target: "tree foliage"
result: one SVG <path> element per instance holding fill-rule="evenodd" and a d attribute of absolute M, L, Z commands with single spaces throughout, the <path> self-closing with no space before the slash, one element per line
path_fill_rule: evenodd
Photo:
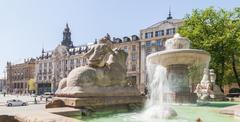
<path fill-rule="evenodd" d="M 217 82 L 220 86 L 234 82 L 236 82 L 240 85 L 240 81 L 239 77 L 240 73 L 239 67 L 240 45 L 240 8 L 236 8 L 228 11 L 223 9 L 217 9 L 210 7 L 203 10 L 197 9 L 193 10 L 191 14 L 187 14 L 185 18 L 183 26 L 179 28 L 178 32 L 183 36 L 187 37 L 191 40 L 191 44 L 192 48 L 201 49 L 208 51 L 211 55 L 210 68 L 214 68 L 217 76 Z"/>
<path fill-rule="evenodd" d="M 35 84 L 35 80 L 34 79 L 30 79 L 29 81 L 28 79 L 28 90 L 31 91 L 36 90 Z"/>

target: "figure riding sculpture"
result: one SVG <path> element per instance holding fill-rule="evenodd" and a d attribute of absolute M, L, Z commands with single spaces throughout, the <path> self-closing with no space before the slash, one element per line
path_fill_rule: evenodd
<path fill-rule="evenodd" d="M 81 67 L 76 68 L 71 71 L 67 77 L 68 78 L 63 78 L 59 83 L 58 90 L 57 88 L 56 95 L 59 96 L 76 96 L 76 94 L 91 93 L 99 90 L 95 90 L 104 87 L 116 86 L 117 85 L 122 86 L 127 85 L 126 76 L 127 68 L 126 70 L 126 65 L 127 53 L 124 51 L 120 49 L 111 49 L 111 43 L 110 38 L 109 36 L 105 36 L 105 37 L 99 40 L 98 44 L 96 44 L 85 54 L 83 56 L 88 59 L 88 65 Z"/>

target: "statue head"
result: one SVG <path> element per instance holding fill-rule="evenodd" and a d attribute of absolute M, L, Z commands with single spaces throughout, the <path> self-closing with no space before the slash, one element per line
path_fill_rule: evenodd
<path fill-rule="evenodd" d="M 119 48 L 116 48 L 112 50 L 114 51 L 117 56 L 118 54 L 118 58 L 119 62 L 120 62 L 124 65 L 126 65 L 126 62 L 128 54 L 123 50 Z"/>
<path fill-rule="evenodd" d="M 114 63 L 120 64 L 123 68 L 126 68 L 126 62 L 128 54 L 123 50 L 118 48 L 114 48 L 113 50 L 114 54 L 111 54 L 109 57 L 109 58 L 107 62 L 109 66 L 110 65 Z"/>
<path fill-rule="evenodd" d="M 110 36 L 107 32 L 107 35 L 104 37 L 100 39 L 98 43 L 101 44 L 111 44 L 112 43 L 111 40 Z"/>

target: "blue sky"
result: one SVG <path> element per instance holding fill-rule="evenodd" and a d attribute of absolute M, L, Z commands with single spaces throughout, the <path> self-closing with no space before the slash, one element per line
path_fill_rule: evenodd
<path fill-rule="evenodd" d="M 232 8 L 240 6 L 240 2 L 237 0 L 165 0 L 37 0 L 0 0 L 0 40 L 1 44 L 0 53 L 0 77 L 3 76 L 3 71 L 8 60 L 16 63 L 19 62 L 25 58 L 40 56 L 42 47 L 48 50 L 54 49 L 62 40 L 62 32 L 67 21 L 69 25 L 72 33 L 72 40 L 75 45 L 85 44 L 94 41 L 95 38 L 100 38 L 108 33 L 112 36 L 118 37 L 129 36 L 133 34 L 139 34 L 139 30 L 166 19 L 170 5 L 171 7 L 173 18 L 183 18 L 187 13 L 191 13 L 192 9 L 198 8 L 201 9 L 211 6 L 218 8 L 232 9 Z"/>

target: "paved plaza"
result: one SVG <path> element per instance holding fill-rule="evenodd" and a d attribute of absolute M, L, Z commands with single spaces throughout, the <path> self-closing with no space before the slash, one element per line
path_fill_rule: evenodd
<path fill-rule="evenodd" d="M 41 99 L 43 100 L 41 102 L 39 95 L 37 98 L 37 104 L 34 104 L 34 97 L 29 96 L 31 95 L 26 96 L 14 95 L 7 95 L 4 97 L 1 93 L 0 95 L 0 115 L 14 115 L 18 113 L 29 111 L 34 111 L 43 110 L 45 109 L 45 105 L 46 103 L 45 99 Z M 12 99 L 17 99 L 21 100 L 25 102 L 28 102 L 28 105 L 26 106 L 15 106 L 9 107 L 5 105 L 7 100 L 11 100 Z"/>

